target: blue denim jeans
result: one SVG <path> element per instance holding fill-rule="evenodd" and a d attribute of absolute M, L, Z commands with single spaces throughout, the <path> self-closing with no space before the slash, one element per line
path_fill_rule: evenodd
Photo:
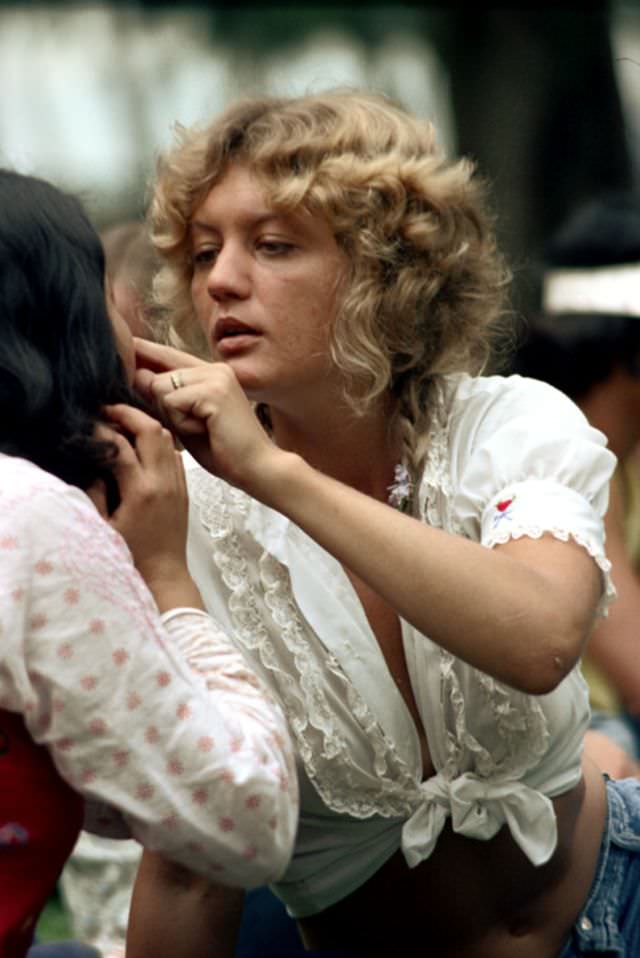
<path fill-rule="evenodd" d="M 76 941 L 68 940 L 70 941 L 58 941 L 32 945 L 27 953 L 26 958 L 101 958 L 101 953 L 92 947 Z"/>
<path fill-rule="evenodd" d="M 613 958 L 640 958 L 640 779 L 611 780 L 605 775 L 608 801 L 607 822 L 604 832 L 596 874 L 588 899 L 572 930 L 571 938 L 560 954 L 558 958 L 576 958 L 607 955 Z"/>
<path fill-rule="evenodd" d="M 613 741 L 629 755 L 638 760 L 640 759 L 640 746 L 639 727 L 637 722 L 624 713 L 613 715 L 600 710 L 594 710 L 592 714 L 589 728 L 601 732 Z"/>

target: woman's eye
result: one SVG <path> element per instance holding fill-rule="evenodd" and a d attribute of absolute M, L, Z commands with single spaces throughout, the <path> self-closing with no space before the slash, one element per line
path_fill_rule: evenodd
<path fill-rule="evenodd" d="M 209 247 L 198 249 L 193 251 L 192 256 L 192 263 L 195 268 L 211 265 L 215 260 L 218 252 L 217 248 Z"/>
<path fill-rule="evenodd" d="M 272 240 L 262 240 L 257 243 L 257 249 L 268 256 L 274 256 L 285 255 L 294 249 L 294 245 L 291 243 L 286 241 Z"/>

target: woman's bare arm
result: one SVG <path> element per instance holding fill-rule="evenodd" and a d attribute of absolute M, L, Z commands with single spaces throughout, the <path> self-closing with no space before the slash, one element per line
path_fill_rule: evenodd
<path fill-rule="evenodd" d="M 215 884 L 165 859 L 156 853 L 144 850 L 134 887 L 127 936 L 126 958 L 233 958 L 242 910 L 244 895 L 243 890 Z"/>
<path fill-rule="evenodd" d="M 592 630 L 602 585 L 598 566 L 581 546 L 549 537 L 513 539 L 490 550 L 476 542 L 432 528 L 316 470 L 298 455 L 278 449 L 264 433 L 232 371 L 222 363 L 204 363 L 191 358 L 181 373 L 181 388 L 175 389 L 168 373 L 143 372 L 142 385 L 160 401 L 188 448 L 193 436 L 200 445 L 205 430 L 209 445 L 206 467 L 291 519 L 395 609 L 398 614 L 457 657 L 522 691 L 539 695 L 551 691 L 575 665 Z M 159 365 L 180 361 L 184 353 L 145 343 L 143 349 L 152 352 Z"/>

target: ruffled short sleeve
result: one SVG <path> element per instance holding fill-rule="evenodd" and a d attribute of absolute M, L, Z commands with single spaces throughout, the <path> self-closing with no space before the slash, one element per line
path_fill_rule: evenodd
<path fill-rule="evenodd" d="M 609 564 L 605 556 L 603 517 L 607 509 L 609 482 L 616 463 L 615 456 L 607 449 L 605 436 L 590 425 L 578 407 L 558 390 L 541 382 L 517 376 L 468 380 L 461 390 L 460 410 L 451 439 L 458 471 L 453 507 L 456 523 L 464 534 L 488 547 L 524 536 L 538 538 L 547 532 L 562 540 L 573 539 L 586 549 L 603 572 L 604 584 L 601 612 L 615 593 L 609 577 Z"/>

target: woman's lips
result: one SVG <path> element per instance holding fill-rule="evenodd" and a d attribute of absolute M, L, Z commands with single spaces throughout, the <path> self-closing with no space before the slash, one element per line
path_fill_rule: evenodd
<path fill-rule="evenodd" d="M 261 334 L 258 330 L 232 317 L 223 317 L 216 322 L 214 330 L 214 340 L 217 351 L 222 355 L 229 356 L 245 350 L 254 344 Z"/>
<path fill-rule="evenodd" d="M 254 328 L 233 317 L 222 317 L 217 320 L 214 329 L 214 338 L 217 343 L 228 337 L 234 337 L 248 335 L 254 336 L 258 335 L 258 331 Z"/>

